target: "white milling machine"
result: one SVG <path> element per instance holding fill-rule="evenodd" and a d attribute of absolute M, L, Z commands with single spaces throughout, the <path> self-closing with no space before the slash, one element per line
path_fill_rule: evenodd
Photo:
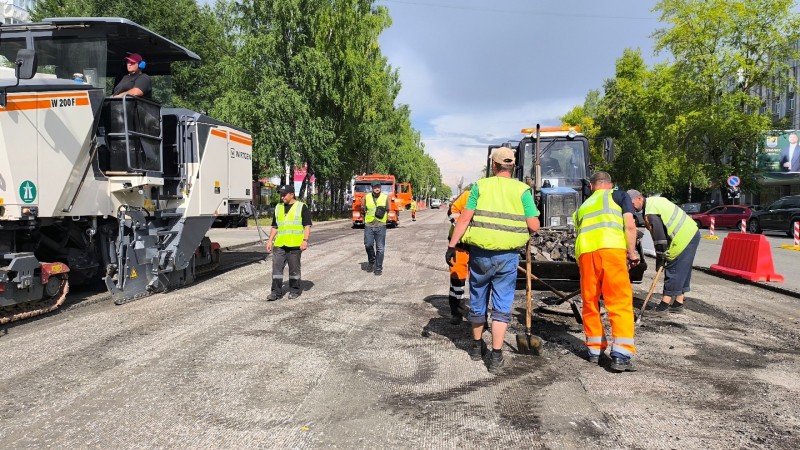
<path fill-rule="evenodd" d="M 155 92 L 164 92 L 172 62 L 200 60 L 196 54 L 124 18 L 57 18 L 35 23 L 0 26 L 0 323 L 47 312 L 63 303 L 70 283 L 85 283 L 102 278 L 118 304 L 192 282 L 199 272 L 217 265 L 220 247 L 204 237 L 217 215 L 238 214 L 252 199 L 252 140 L 249 133 L 194 111 L 163 107 L 154 101 L 136 97 L 108 97 L 116 78 L 125 73 L 124 58 L 130 53 L 140 53 L 147 63 L 144 72 L 152 77 Z M 82 73 L 84 82 L 73 81 L 73 73 Z"/>

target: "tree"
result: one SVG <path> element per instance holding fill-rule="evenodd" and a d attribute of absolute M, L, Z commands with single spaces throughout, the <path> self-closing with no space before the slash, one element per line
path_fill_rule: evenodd
<path fill-rule="evenodd" d="M 730 174 L 737 174 L 743 179 L 745 188 L 755 187 L 755 151 L 763 133 L 770 128 L 772 118 L 760 110 L 762 93 L 774 99 L 795 80 L 790 76 L 789 64 L 798 57 L 797 43 L 800 38 L 798 15 L 792 12 L 794 2 L 789 0 L 762 1 L 730 0 L 662 0 L 654 8 L 661 13 L 661 20 L 672 25 L 655 33 L 657 51 L 668 50 L 676 61 L 670 71 L 674 75 L 671 84 L 681 88 L 674 90 L 677 106 L 674 120 L 669 128 L 671 151 L 682 153 L 684 164 L 676 166 L 697 174 L 698 165 L 706 163 L 702 170 L 711 182 L 719 186 Z"/>

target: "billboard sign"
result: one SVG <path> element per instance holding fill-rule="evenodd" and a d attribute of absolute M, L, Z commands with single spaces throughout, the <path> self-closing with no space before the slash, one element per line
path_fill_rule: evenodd
<path fill-rule="evenodd" d="M 762 172 L 789 173 L 800 173 L 800 142 L 798 142 L 798 130 L 778 130 L 767 133 L 764 139 L 764 143 L 762 148 L 758 155 L 757 164 L 757 168 Z"/>

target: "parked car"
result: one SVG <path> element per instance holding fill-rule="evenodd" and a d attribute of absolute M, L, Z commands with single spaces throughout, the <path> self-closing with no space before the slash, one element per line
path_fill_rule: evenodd
<path fill-rule="evenodd" d="M 431 199 L 431 202 L 430 207 L 433 209 L 439 209 L 441 206 L 441 201 L 438 199 Z"/>
<path fill-rule="evenodd" d="M 794 195 L 783 197 L 774 202 L 763 210 L 753 212 L 748 222 L 748 231 L 752 233 L 760 233 L 763 231 L 777 231 L 784 232 L 791 237 L 793 234 L 793 227 L 795 222 L 800 222 L 800 195 Z"/>
<path fill-rule="evenodd" d="M 696 202 L 694 203 L 686 203 L 679 205 L 688 215 L 703 213 L 716 206 L 712 203 L 702 202 L 703 203 Z"/>
<path fill-rule="evenodd" d="M 697 224 L 701 228 L 710 228 L 711 218 L 714 218 L 715 224 L 715 228 L 739 228 L 743 218 L 746 222 L 754 211 L 748 205 L 723 205 L 712 208 L 705 212 L 698 214 L 692 214 L 691 217 Z"/>

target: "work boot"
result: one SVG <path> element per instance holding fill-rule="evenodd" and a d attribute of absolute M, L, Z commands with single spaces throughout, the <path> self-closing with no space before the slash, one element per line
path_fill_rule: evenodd
<path fill-rule="evenodd" d="M 474 339 L 468 352 L 471 359 L 477 361 L 482 359 L 487 350 L 486 343 L 482 340 L 476 341 Z"/>
<path fill-rule="evenodd" d="M 298 298 L 301 294 L 302 293 L 296 292 L 290 292 L 288 296 L 289 299 L 294 299 Z"/>
<path fill-rule="evenodd" d="M 496 375 L 500 373 L 505 369 L 506 365 L 506 359 L 504 356 L 502 351 L 496 351 L 492 350 L 490 357 L 488 369 L 489 373 L 495 374 Z"/>
<path fill-rule="evenodd" d="M 598 355 L 588 355 L 586 360 L 593 364 L 597 364 L 601 366 L 605 366 L 609 364 L 610 358 L 608 354 L 604 350 Z"/>
<path fill-rule="evenodd" d="M 458 325 L 462 323 L 463 317 L 462 316 L 457 314 L 453 314 L 451 317 L 450 322 L 451 325 Z"/>
<path fill-rule="evenodd" d="M 380 270 L 375 270 L 374 273 L 377 277 L 378 276 L 382 275 L 382 271 Z"/>
<path fill-rule="evenodd" d="M 373 272 L 374 268 L 374 263 L 368 263 L 366 271 L 369 272 Z"/>
<path fill-rule="evenodd" d="M 282 293 L 272 292 L 271 293 L 267 298 L 268 301 L 274 301 L 282 297 Z"/>
<path fill-rule="evenodd" d="M 659 304 L 649 309 L 651 315 L 659 317 L 667 314 L 670 308 L 669 304 L 663 302 L 659 302 Z"/>
<path fill-rule="evenodd" d="M 673 302 L 669 309 L 670 314 L 671 313 L 677 313 L 679 314 L 684 312 L 684 303 Z"/>
<path fill-rule="evenodd" d="M 630 371 L 631 372 L 636 371 L 636 369 L 632 362 L 631 358 L 622 357 L 618 356 L 611 356 L 611 363 L 609 369 L 613 371 L 620 372 Z"/>

